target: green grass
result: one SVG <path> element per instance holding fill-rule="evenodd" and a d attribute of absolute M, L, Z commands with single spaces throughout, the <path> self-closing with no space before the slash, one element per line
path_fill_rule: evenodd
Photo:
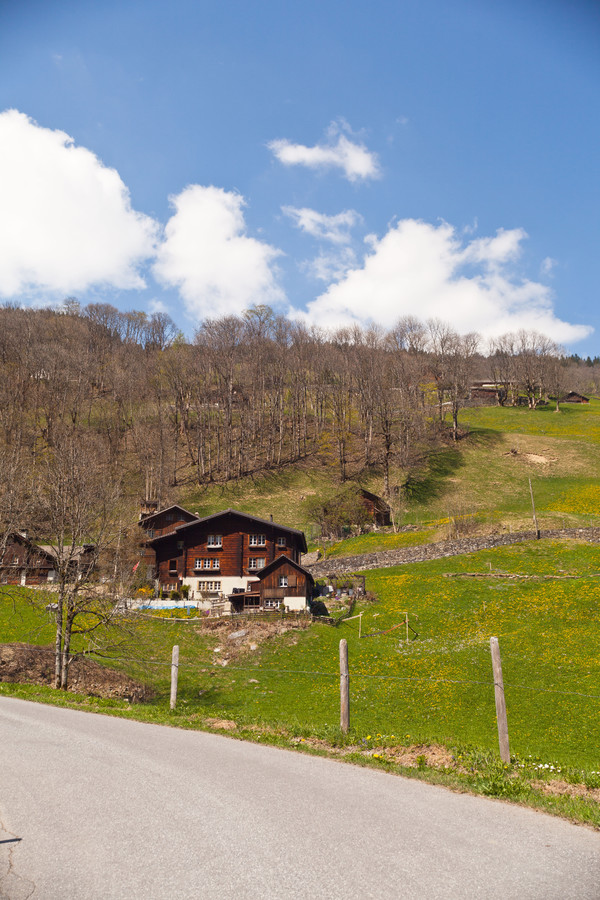
<path fill-rule="evenodd" d="M 325 548 L 324 558 L 349 557 L 366 553 L 398 549 L 426 544 L 432 539 L 433 535 L 431 531 L 420 530 L 412 532 L 396 533 L 385 533 L 379 532 L 356 536 L 335 542 Z"/>

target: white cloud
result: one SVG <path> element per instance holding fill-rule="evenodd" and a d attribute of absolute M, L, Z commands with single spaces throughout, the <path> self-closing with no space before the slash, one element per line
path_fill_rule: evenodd
<path fill-rule="evenodd" d="M 350 229 L 357 224 L 362 221 L 362 217 L 354 210 L 346 210 L 338 214 L 330 216 L 318 212 L 309 208 L 297 208 L 285 205 L 282 210 L 294 223 L 300 230 L 318 239 L 328 241 L 339 245 L 349 243 L 351 239 Z"/>
<path fill-rule="evenodd" d="M 552 274 L 554 269 L 557 264 L 556 260 L 550 257 L 546 257 L 542 262 L 540 268 L 540 274 L 543 276 L 548 277 Z"/>
<path fill-rule="evenodd" d="M 178 288 L 190 314 L 200 318 L 238 313 L 254 303 L 275 303 L 283 300 L 283 293 L 277 283 L 272 264 L 281 251 L 245 234 L 246 228 L 243 212 L 244 200 L 239 194 L 212 186 L 191 185 L 170 199 L 175 211 L 165 227 L 165 240 L 159 248 L 153 270 L 156 277 L 162 284 Z"/>
<path fill-rule="evenodd" d="M 370 236 L 367 242 L 368 250 L 361 267 L 353 268 L 309 305 L 305 318 L 321 326 L 329 327 L 374 321 L 389 327 L 402 315 L 411 314 L 421 319 L 438 318 L 448 321 L 460 332 L 478 331 L 486 338 L 522 328 L 534 329 L 565 345 L 581 339 L 592 333 L 591 327 L 570 324 L 558 319 L 552 307 L 552 294 L 546 286 L 519 276 L 514 267 L 525 233 L 520 229 L 498 231 L 495 237 L 477 239 L 465 244 L 447 222 L 436 226 L 418 220 L 408 219 L 397 223 L 380 239 Z"/>
<path fill-rule="evenodd" d="M 0 296 L 9 297 L 25 293 L 38 295 L 79 293 L 95 285 L 125 289 L 145 287 L 138 268 L 154 251 L 157 226 L 152 219 L 132 209 L 128 190 L 115 170 L 107 167 L 88 149 L 76 146 L 66 133 L 41 127 L 18 110 L 7 110 L 0 115 Z"/>
<path fill-rule="evenodd" d="M 345 122 L 337 123 L 333 122 L 328 129 L 326 142 L 311 147 L 293 143 L 286 139 L 273 140 L 267 146 L 281 163 L 288 166 L 299 165 L 318 170 L 333 169 L 341 169 L 347 179 L 352 182 L 376 178 L 380 175 L 379 162 L 376 154 L 368 150 L 364 144 L 349 139 L 341 130 L 349 131 Z"/>
<path fill-rule="evenodd" d="M 337 252 L 327 253 L 322 251 L 314 259 L 306 261 L 300 264 L 301 270 L 311 277 L 324 282 L 329 283 L 337 279 L 341 279 L 356 263 L 356 255 L 352 249 L 348 247 L 342 247 Z"/>

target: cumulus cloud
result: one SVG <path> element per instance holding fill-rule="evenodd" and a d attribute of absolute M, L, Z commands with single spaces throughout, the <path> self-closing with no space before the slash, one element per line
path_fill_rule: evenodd
<path fill-rule="evenodd" d="M 272 263 L 281 252 L 273 247 L 247 235 L 243 212 L 244 200 L 239 194 L 212 186 L 191 185 L 169 200 L 175 211 L 165 227 L 165 239 L 159 248 L 153 270 L 158 281 L 167 286 L 178 288 L 187 308 L 189 314 L 200 318 L 239 313 L 250 305 L 258 303 L 277 303 L 283 299 L 283 293 L 277 283 Z"/>
<path fill-rule="evenodd" d="M 125 289 L 145 287 L 138 268 L 154 251 L 157 226 L 152 219 L 132 209 L 128 190 L 115 170 L 107 167 L 88 149 L 75 146 L 71 137 L 63 132 L 42 127 L 16 109 L 0 113 L 0 296 L 11 297 L 20 294 L 42 295 L 79 293 L 95 285 Z"/>
<path fill-rule="evenodd" d="M 282 210 L 294 223 L 300 230 L 309 235 L 318 239 L 341 245 L 349 243 L 351 239 L 350 229 L 363 220 L 355 210 L 346 210 L 338 214 L 330 216 L 318 212 L 309 208 L 297 208 L 285 205 Z"/>
<path fill-rule="evenodd" d="M 408 219 L 395 223 L 381 239 L 374 236 L 366 238 L 368 249 L 361 266 L 353 268 L 309 305 L 305 316 L 309 321 L 327 327 L 374 321 L 389 327 L 402 315 L 411 314 L 421 319 L 438 318 L 448 321 L 460 332 L 477 331 L 487 338 L 522 328 L 538 330 L 560 343 L 569 344 L 591 334 L 591 327 L 562 322 L 554 313 L 549 287 L 520 276 L 515 266 L 525 234 L 521 229 L 501 230 L 493 237 L 475 239 L 465 243 L 450 224 L 442 223 L 436 226 L 422 221 Z"/>
<path fill-rule="evenodd" d="M 267 146 L 278 160 L 286 166 L 298 165 L 317 170 L 340 169 L 349 181 L 354 182 L 380 177 L 380 170 L 377 155 L 366 148 L 364 144 L 350 139 L 341 130 L 348 131 L 348 126 L 343 123 L 332 123 L 327 133 L 326 141 L 311 147 L 282 139 L 273 140 Z"/>

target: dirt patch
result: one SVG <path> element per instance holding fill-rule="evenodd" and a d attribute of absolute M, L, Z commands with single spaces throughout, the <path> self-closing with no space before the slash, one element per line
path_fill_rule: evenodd
<path fill-rule="evenodd" d="M 122 698 L 134 703 L 151 699 L 154 691 L 119 672 L 100 665 L 89 658 L 77 657 L 71 664 L 69 670 L 69 691 L 100 697 Z M 0 681 L 15 683 L 27 683 L 52 685 L 54 681 L 54 648 L 24 644 L 0 644 Z"/>
<path fill-rule="evenodd" d="M 215 620 L 203 623 L 201 631 L 215 634 L 220 642 L 213 650 L 213 664 L 224 666 L 256 651 L 263 642 L 285 634 L 292 634 L 310 627 L 310 620 L 304 617 L 295 621 L 289 618 L 282 621 L 232 621 L 228 619 Z"/>
<path fill-rule="evenodd" d="M 204 724 L 212 728 L 229 731 L 233 731 L 237 729 L 237 723 L 233 721 L 215 718 L 208 718 L 204 720 Z"/>
<path fill-rule="evenodd" d="M 435 768 L 451 768 L 457 771 L 461 771 L 461 767 L 457 765 L 454 757 L 445 747 L 437 745 L 416 745 L 409 747 L 385 747 L 381 746 L 369 747 L 360 744 L 337 748 L 333 747 L 325 740 L 310 737 L 294 739 L 294 743 L 320 750 L 325 750 L 343 756 L 359 754 L 366 757 L 382 758 L 401 766 L 416 768 L 424 766 Z"/>
<path fill-rule="evenodd" d="M 551 463 L 556 461 L 556 458 L 552 458 L 532 453 L 526 453 L 525 456 L 528 461 L 533 463 L 537 465 L 541 465 L 545 466 Z"/>
<path fill-rule="evenodd" d="M 600 802 L 600 789 L 597 788 L 591 789 L 582 784 L 574 784 L 559 780 L 552 780 L 554 781 L 544 782 L 540 781 L 532 783 L 532 786 L 540 790 L 546 794 L 564 796 L 579 797 Z"/>

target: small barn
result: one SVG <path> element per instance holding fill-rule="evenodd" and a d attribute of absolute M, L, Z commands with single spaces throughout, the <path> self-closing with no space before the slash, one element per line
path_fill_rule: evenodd
<path fill-rule="evenodd" d="M 586 404 L 590 402 L 589 398 L 579 393 L 574 391 L 570 391 L 565 395 L 561 397 L 559 402 L 578 403 L 584 403 Z"/>
<path fill-rule="evenodd" d="M 377 495 L 361 488 L 358 492 L 360 498 L 374 524 L 381 526 L 389 526 L 391 523 L 391 511 L 389 506 L 384 499 Z"/>

